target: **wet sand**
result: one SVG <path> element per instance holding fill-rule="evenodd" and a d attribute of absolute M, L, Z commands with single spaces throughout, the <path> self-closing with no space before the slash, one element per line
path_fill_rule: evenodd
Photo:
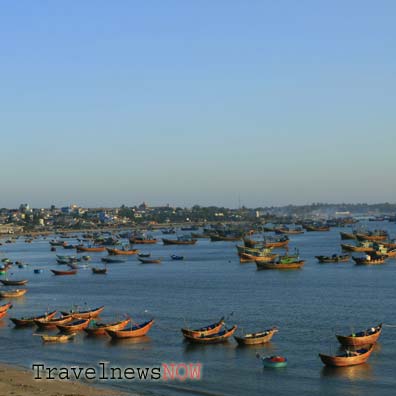
<path fill-rule="evenodd" d="M 128 394 L 113 390 L 84 384 L 78 382 L 53 380 L 49 381 L 43 380 L 34 380 L 32 371 L 15 366 L 0 364 L 0 396 L 33 396 L 37 395 L 44 396 L 127 396 Z"/>

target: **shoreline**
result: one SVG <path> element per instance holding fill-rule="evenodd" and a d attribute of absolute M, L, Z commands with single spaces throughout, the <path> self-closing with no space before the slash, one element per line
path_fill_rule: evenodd
<path fill-rule="evenodd" d="M 113 387 L 102 386 L 95 384 L 89 384 L 77 381 L 59 380 L 35 380 L 33 376 L 33 372 L 26 368 L 16 365 L 0 362 L 0 395 L 27 396 L 105 396 L 131 396 L 137 394 L 121 391 L 116 391 Z"/>

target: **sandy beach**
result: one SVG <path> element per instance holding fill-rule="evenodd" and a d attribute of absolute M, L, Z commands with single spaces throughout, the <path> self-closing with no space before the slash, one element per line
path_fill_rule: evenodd
<path fill-rule="evenodd" d="M 49 381 L 39 380 L 34 380 L 32 371 L 18 367 L 4 364 L 0 364 L 0 396 L 30 396 L 34 395 L 47 396 L 127 396 L 127 393 L 112 390 L 84 384 L 79 382 L 54 380 Z"/>

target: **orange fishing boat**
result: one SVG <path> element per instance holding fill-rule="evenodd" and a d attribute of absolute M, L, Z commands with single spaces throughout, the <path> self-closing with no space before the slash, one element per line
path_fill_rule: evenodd
<path fill-rule="evenodd" d="M 86 252 L 105 252 L 106 250 L 107 249 L 103 246 L 90 247 L 86 247 L 82 245 L 75 246 L 77 251 Z"/>
<path fill-rule="evenodd" d="M 210 325 L 193 330 L 192 329 L 182 328 L 181 330 L 183 335 L 186 336 L 186 335 L 196 337 L 209 335 L 213 334 L 218 333 L 224 324 L 224 317 L 222 317 L 219 321 Z"/>
<path fill-rule="evenodd" d="M 70 315 L 75 319 L 91 319 L 96 317 L 100 315 L 100 313 L 104 310 L 104 306 L 103 306 L 90 310 L 80 311 L 76 311 L 72 310 L 69 312 L 61 312 L 64 316 Z"/>
<path fill-rule="evenodd" d="M 372 345 L 376 343 L 381 334 L 382 330 L 382 324 L 380 324 L 375 327 L 370 328 L 364 331 L 349 335 L 349 336 L 336 335 L 339 342 L 344 346 L 361 346 Z"/>
<path fill-rule="evenodd" d="M 131 237 L 129 240 L 131 244 L 155 244 L 157 243 L 157 239 L 149 239 L 142 237 Z"/>
<path fill-rule="evenodd" d="M 0 298 L 15 298 L 23 296 L 27 291 L 27 289 L 14 289 L 16 290 L 0 291 Z"/>
<path fill-rule="evenodd" d="M 264 242 L 263 245 L 264 248 L 278 248 L 285 247 L 288 245 L 289 241 L 288 238 L 287 240 L 279 241 L 274 241 Z"/>
<path fill-rule="evenodd" d="M 121 330 L 106 330 L 107 334 L 114 339 L 121 339 L 139 337 L 145 336 L 148 332 L 154 323 L 153 319 L 150 320 L 141 324 L 137 324 Z"/>
<path fill-rule="evenodd" d="M 7 314 L 8 313 L 8 309 L 1 311 L 0 314 L 0 320 L 4 318 Z"/>
<path fill-rule="evenodd" d="M 335 356 L 331 356 L 322 354 L 318 354 L 320 358 L 325 365 L 331 366 L 342 367 L 362 364 L 366 362 L 370 356 L 375 346 L 371 345 L 368 349 L 363 348 L 359 350 L 355 351 L 350 351 L 348 350 L 340 354 Z"/>
<path fill-rule="evenodd" d="M 361 241 L 384 241 L 388 238 L 388 234 L 384 231 L 383 232 L 373 233 L 358 233 L 356 234 L 356 238 Z"/>
<path fill-rule="evenodd" d="M 111 255 L 134 255 L 138 253 L 139 251 L 140 250 L 136 249 L 127 250 L 107 248 L 108 253 Z"/>
<path fill-rule="evenodd" d="M 121 321 L 110 323 L 95 323 L 92 327 L 88 327 L 83 330 L 87 333 L 87 334 L 91 336 L 95 336 L 106 335 L 106 331 L 109 330 L 115 331 L 117 330 L 121 330 L 125 328 L 131 320 L 132 319 L 128 318 L 126 319 Z"/>
<path fill-rule="evenodd" d="M 12 308 L 12 304 L 13 303 L 9 302 L 7 303 L 6 303 L 2 305 L 0 305 L 0 313 L 6 311 L 8 311 L 8 309 Z"/>
<path fill-rule="evenodd" d="M 41 329 L 53 329 L 57 327 L 57 325 L 61 325 L 72 322 L 74 318 L 70 315 L 65 315 L 67 316 L 61 316 L 60 318 L 44 319 L 35 319 L 34 321 L 35 325 Z"/>
<path fill-rule="evenodd" d="M 256 261 L 256 265 L 258 270 L 265 270 L 276 269 L 281 270 L 298 269 L 302 268 L 305 262 L 302 259 L 298 261 L 286 263 L 266 262 L 262 262 Z"/>
<path fill-rule="evenodd" d="M 266 343 L 270 341 L 275 333 L 279 331 L 278 330 L 275 326 L 270 329 L 266 330 L 262 332 L 252 333 L 246 334 L 242 336 L 234 336 L 234 338 L 238 343 L 240 345 L 254 345 Z"/>
<path fill-rule="evenodd" d="M 16 327 L 21 327 L 30 326 L 34 325 L 34 321 L 36 320 L 45 319 L 49 320 L 53 318 L 56 314 L 57 312 L 56 310 L 49 313 L 44 314 L 39 316 L 31 317 L 23 318 L 25 317 L 19 318 L 10 318 L 10 320 L 14 323 Z"/>
<path fill-rule="evenodd" d="M 237 326 L 235 325 L 229 329 L 225 329 L 217 333 L 212 334 L 208 335 L 195 336 L 184 334 L 185 338 L 190 342 L 195 343 L 206 344 L 219 343 L 227 341 L 235 332 L 237 328 Z"/>
<path fill-rule="evenodd" d="M 63 333 L 67 333 L 66 334 L 84 330 L 89 324 L 91 320 L 92 319 L 78 319 L 71 322 L 61 325 L 59 323 L 56 327 Z"/>

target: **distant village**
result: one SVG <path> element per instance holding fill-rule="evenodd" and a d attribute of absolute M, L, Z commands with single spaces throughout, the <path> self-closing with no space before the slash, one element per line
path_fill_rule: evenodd
<path fill-rule="evenodd" d="M 396 221 L 396 204 L 329 204 L 291 205 L 280 207 L 248 208 L 243 206 L 236 209 L 212 206 L 205 207 L 196 205 L 190 208 L 174 207 L 169 205 L 161 206 L 150 206 L 144 202 L 139 205 L 130 207 L 123 205 L 117 208 L 84 208 L 74 204 L 59 208 L 53 205 L 49 208 L 31 208 L 29 204 L 21 204 L 18 209 L 0 209 L 0 233 L 14 233 L 34 231 L 41 232 L 50 232 L 67 229 L 71 230 L 145 226 L 150 227 L 190 223 L 203 225 L 213 223 L 247 222 L 260 224 L 271 223 L 285 224 L 296 223 L 302 220 L 321 221 L 333 220 L 337 224 L 351 224 L 350 219 L 365 218 L 371 220 L 385 220 Z"/>

